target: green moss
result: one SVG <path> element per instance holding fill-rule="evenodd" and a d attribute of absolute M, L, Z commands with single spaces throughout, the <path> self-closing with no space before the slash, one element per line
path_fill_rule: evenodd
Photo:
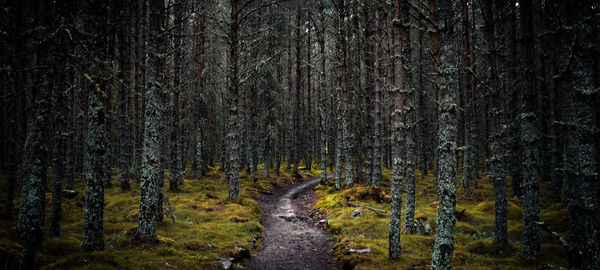
<path fill-rule="evenodd" d="M 218 167 L 212 167 L 202 179 L 187 179 L 178 192 L 168 191 L 168 183 L 165 187 L 165 220 L 157 225 L 159 245 L 146 249 L 135 237 L 139 212 L 139 184 L 131 180 L 132 191 L 122 192 L 117 184 L 105 189 L 104 223 L 106 244 L 106 250 L 97 252 L 83 252 L 81 248 L 83 205 L 85 185 L 79 177 L 75 179 L 77 195 L 71 199 L 63 199 L 63 216 L 61 226 L 65 234 L 59 238 L 46 238 L 35 262 L 43 269 L 165 269 L 169 268 L 190 269 L 217 269 L 221 266 L 215 261 L 215 257 L 230 257 L 236 254 L 234 246 L 242 246 L 248 249 L 248 241 L 261 234 L 263 230 L 260 207 L 253 198 L 259 193 L 245 189 L 249 188 L 269 190 L 295 182 L 291 172 L 282 168 L 280 175 L 275 175 L 274 170 L 269 178 L 263 178 L 260 172 L 258 182 L 241 181 L 241 198 L 228 200 L 228 186 L 223 182 L 224 176 Z M 0 220 L 0 265 L 16 265 L 22 248 L 15 237 L 15 220 Z M 311 171 L 302 171 L 303 174 L 318 175 L 321 171 L 315 168 Z M 46 193 L 47 199 L 51 201 L 51 193 Z M 167 184 L 170 171 L 166 170 Z M 49 201 L 46 205 L 48 214 L 50 205 Z M 259 241 L 256 246 L 262 246 Z M 18 205 L 18 198 L 14 204 Z"/>
<path fill-rule="evenodd" d="M 346 267 L 357 269 L 429 269 L 435 236 L 409 235 L 401 234 L 402 256 L 400 260 L 389 260 L 388 255 L 388 231 L 389 217 L 380 216 L 369 210 L 362 209 L 363 215 L 356 219 L 349 216 L 355 208 L 347 205 L 346 200 L 350 199 L 358 203 L 389 211 L 389 203 L 380 203 L 369 189 L 358 185 L 352 189 L 335 191 L 331 179 L 326 186 L 318 186 L 314 189 L 318 195 L 317 206 L 326 214 L 330 222 L 329 231 L 337 242 L 333 254 Z M 455 245 L 453 263 L 454 269 L 489 269 L 493 267 L 505 269 L 537 269 L 541 265 L 552 264 L 555 268 L 567 266 L 565 251 L 548 233 L 542 232 L 542 254 L 535 264 L 520 256 L 522 229 L 522 204 L 520 200 L 511 199 L 507 202 L 509 223 L 509 244 L 500 246 L 493 243 L 494 210 L 493 191 L 492 185 L 483 172 L 479 172 L 478 189 L 470 190 L 458 189 L 456 210 L 457 220 L 455 227 Z M 427 219 L 434 228 L 437 212 L 437 188 L 433 181 L 434 176 L 431 171 L 424 179 L 417 181 L 417 189 L 415 219 Z M 568 213 L 564 204 L 542 204 L 541 219 L 565 238 L 568 233 Z M 371 256 L 348 253 L 349 248 L 369 247 L 374 252 Z M 383 168 L 383 183 L 389 183 L 390 170 Z M 542 192 L 542 202 L 550 200 L 550 193 Z M 416 171 L 417 179 L 421 179 L 420 171 Z M 383 192 L 388 193 L 390 188 L 382 188 Z M 404 194 L 403 202 L 407 201 Z"/>
<path fill-rule="evenodd" d="M 469 243 L 466 247 L 468 251 L 475 254 L 495 256 L 499 256 L 501 257 L 514 255 L 517 250 L 511 243 L 499 245 L 494 243 L 492 239 L 484 239 L 482 240 L 474 240 Z"/>

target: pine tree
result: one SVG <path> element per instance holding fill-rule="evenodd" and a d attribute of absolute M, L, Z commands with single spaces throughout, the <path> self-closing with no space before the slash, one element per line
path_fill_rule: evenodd
<path fill-rule="evenodd" d="M 524 111 L 518 116 L 518 122 L 520 125 L 520 139 L 523 152 L 523 187 L 524 191 L 523 210 L 524 229 L 523 240 L 523 253 L 527 256 L 536 256 L 541 250 L 540 228 L 538 224 L 540 217 L 539 182 L 539 178 L 536 164 L 537 148 L 539 137 L 536 125 L 536 93 L 535 88 L 536 84 L 535 73 L 535 57 L 533 19 L 533 1 L 529 0 L 520 0 L 520 11 L 521 35 L 520 41 L 522 65 L 524 69 L 521 87 L 522 101 Z"/>
<path fill-rule="evenodd" d="M 599 84 L 594 78 L 594 55 L 597 53 L 590 44 L 594 44 L 594 27 L 598 25 L 597 11 L 590 7 L 598 3 L 591 1 L 579 1 L 575 4 L 559 3 L 559 9 L 561 13 L 560 19 L 563 23 L 558 39 L 559 49 L 557 59 L 563 74 L 558 86 L 562 96 L 562 114 L 566 127 L 566 151 L 567 197 L 569 214 L 570 234 L 568 254 L 569 269 L 600 269 L 600 254 L 598 241 L 597 198 L 598 175 L 597 152 L 594 143 L 594 133 L 597 129 L 594 114 L 594 106 L 589 97 L 598 91 Z"/>
<path fill-rule="evenodd" d="M 240 26 L 238 5 L 240 0 L 230 0 L 230 22 L 228 35 L 230 39 L 229 44 L 227 68 L 228 74 L 228 81 L 226 97 L 228 106 L 227 114 L 226 150 L 227 159 L 226 176 L 229 187 L 229 198 L 235 198 L 239 197 L 239 169 L 240 151 L 239 134 L 240 130 L 239 109 L 239 100 L 240 96 L 238 72 L 239 40 L 239 32 Z"/>
<path fill-rule="evenodd" d="M 409 11 L 403 7 L 409 3 L 404 0 L 394 0 L 391 12 L 389 12 L 393 15 L 392 24 L 394 63 L 394 83 L 391 90 L 393 97 L 394 105 L 392 127 L 392 153 L 393 157 L 392 164 L 392 176 L 391 194 L 392 196 L 389 229 L 389 258 L 400 258 L 401 254 L 401 243 L 400 239 L 401 225 L 402 182 L 403 172 L 406 166 L 405 159 L 406 149 L 404 149 L 406 128 L 406 119 L 405 104 L 407 89 L 405 69 L 404 68 L 404 58 L 401 56 L 404 49 L 407 44 L 402 43 L 407 39 L 404 35 L 408 35 L 406 26 L 402 22 L 403 13 Z"/>
<path fill-rule="evenodd" d="M 147 83 L 148 87 L 145 97 L 146 103 L 144 115 L 145 120 L 144 129 L 144 144 L 142 156 L 142 174 L 140 186 L 140 207 L 137 231 L 137 235 L 145 244 L 150 245 L 155 244 L 157 237 L 156 233 L 157 213 L 157 209 L 162 207 L 159 200 L 159 193 L 162 193 L 162 186 L 158 184 L 163 176 L 160 159 L 159 127 L 163 111 L 158 100 L 163 86 L 159 82 L 162 75 L 163 61 L 160 49 L 162 48 L 161 25 L 161 13 L 164 3 L 160 0 L 150 0 L 149 5 L 150 9 L 148 53 L 149 63 L 148 62 Z"/>
<path fill-rule="evenodd" d="M 437 7 L 439 39 L 440 43 L 439 66 L 439 124 L 438 137 L 439 141 L 438 148 L 438 196 L 439 200 L 438 211 L 436 218 L 436 235 L 432 258 L 432 269 L 451 269 L 454 246 L 454 227 L 456 220 L 454 213 L 456 205 L 456 193 L 457 169 L 458 165 L 456 152 L 457 148 L 457 114 L 458 108 L 456 101 L 458 85 L 455 79 L 458 71 L 455 61 L 457 53 L 455 46 L 455 18 L 458 2 L 449 0 L 440 0 Z"/>
<path fill-rule="evenodd" d="M 503 135 L 503 130 L 502 115 L 503 113 L 500 84 L 498 74 L 500 70 L 497 56 L 498 50 L 496 39 L 497 39 L 498 17 L 497 10 L 503 7 L 498 5 L 497 0 L 483 0 L 483 14 L 486 19 L 484 33 L 486 38 L 489 70 L 488 74 L 489 78 L 489 97 L 491 106 L 488 115 L 490 119 L 490 138 L 489 151 L 491 156 L 489 158 L 489 174 L 494 186 L 495 215 L 494 224 L 494 242 L 502 244 L 507 243 L 507 191 L 504 166 Z"/>

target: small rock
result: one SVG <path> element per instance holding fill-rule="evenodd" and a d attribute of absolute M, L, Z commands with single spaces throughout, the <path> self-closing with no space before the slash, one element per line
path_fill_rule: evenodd
<path fill-rule="evenodd" d="M 230 259 L 226 258 L 217 257 L 216 260 L 221 263 L 222 267 L 222 268 L 226 270 L 231 268 L 232 265 L 232 261 Z"/>
<path fill-rule="evenodd" d="M 433 228 L 431 224 L 428 219 L 419 219 L 418 222 L 417 233 L 423 235 L 432 235 L 433 233 Z"/>
<path fill-rule="evenodd" d="M 357 209 L 354 210 L 351 215 L 352 218 L 358 218 L 362 215 L 362 211 L 361 210 L 357 208 Z"/>
<path fill-rule="evenodd" d="M 328 227 L 329 223 L 329 221 L 325 219 L 322 219 L 318 221 L 316 225 L 318 226 L 321 225 L 325 227 Z"/>
<path fill-rule="evenodd" d="M 355 253 L 367 255 L 372 255 L 372 250 L 370 248 L 354 249 L 351 248 L 349 251 L 349 253 Z"/>
<path fill-rule="evenodd" d="M 433 233 L 433 229 L 430 223 L 426 223 L 424 226 L 423 230 L 425 235 L 431 235 Z"/>
<path fill-rule="evenodd" d="M 250 258 L 250 252 L 246 249 L 242 247 L 237 247 L 237 246 L 233 248 L 237 251 L 239 257 L 242 258 Z"/>

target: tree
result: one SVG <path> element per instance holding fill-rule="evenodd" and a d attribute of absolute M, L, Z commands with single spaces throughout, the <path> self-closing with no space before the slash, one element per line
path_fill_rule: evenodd
<path fill-rule="evenodd" d="M 390 258 L 400 258 L 401 252 L 401 243 L 400 239 L 401 225 L 402 176 L 406 165 L 405 160 L 406 151 L 404 147 L 406 130 L 405 117 L 405 102 L 407 90 L 405 69 L 403 67 L 405 59 L 401 56 L 405 47 L 403 47 L 408 45 L 403 43 L 406 39 L 407 31 L 406 25 L 402 24 L 402 17 L 408 15 L 402 13 L 409 11 L 403 7 L 409 3 L 403 0 L 394 0 L 390 14 L 393 14 L 392 27 L 394 63 L 394 83 L 391 90 L 393 96 L 394 104 L 392 128 L 392 153 L 393 157 L 391 194 L 392 196 L 389 229 L 389 254 Z"/>
<path fill-rule="evenodd" d="M 87 13 L 84 30 L 88 32 L 98 31 L 100 35 L 96 38 L 88 40 L 86 45 L 93 49 L 88 64 L 82 67 L 84 90 L 88 92 L 89 98 L 87 116 L 87 129 L 84 160 L 84 177 L 86 182 L 82 247 L 86 250 L 104 250 L 104 230 L 103 221 L 104 199 L 104 185 L 103 180 L 106 175 L 105 171 L 106 153 L 107 149 L 106 142 L 106 112 L 105 101 L 108 97 L 108 70 L 104 60 L 108 58 L 107 37 L 106 33 L 110 9 L 107 3 L 95 3 L 83 8 Z M 94 18 L 105 18 L 99 20 Z"/>
<path fill-rule="evenodd" d="M 227 181 L 229 184 L 229 198 L 235 198 L 239 197 L 239 166 L 240 146 L 238 141 L 240 129 L 239 117 L 238 113 L 240 91 L 239 90 L 238 65 L 239 45 L 239 30 L 240 26 L 238 5 L 240 0 L 230 0 L 230 18 L 228 35 L 230 40 L 228 40 L 229 47 L 227 65 L 228 79 L 226 96 L 228 107 L 227 119 L 226 148 L 227 159 L 226 174 Z"/>
<path fill-rule="evenodd" d="M 384 50 L 383 45 L 383 39 L 382 35 L 385 18 L 385 11 L 381 4 L 377 4 L 375 14 L 375 24 L 376 32 L 375 36 L 376 40 L 375 42 L 376 46 L 375 68 L 376 72 L 375 81 L 375 90 L 374 119 L 374 124 L 375 128 L 373 142 L 373 170 L 371 182 L 372 186 L 379 186 L 382 174 L 381 169 L 381 161 L 382 119 L 382 87 L 384 78 L 383 74 L 384 66 L 382 63 Z"/>
<path fill-rule="evenodd" d="M 145 96 L 146 102 L 145 114 L 144 141 L 144 145 L 142 157 L 142 175 L 140 187 L 141 193 L 137 235 L 145 244 L 150 245 L 157 243 L 156 237 L 157 209 L 162 206 L 159 202 L 159 193 L 162 193 L 162 186 L 158 184 L 163 176 L 161 172 L 159 131 L 159 127 L 162 116 L 162 109 L 159 102 L 159 96 L 163 86 L 159 82 L 162 75 L 163 61 L 161 54 L 162 43 L 161 26 L 161 13 L 164 3 L 162 0 L 150 0 L 149 5 L 150 9 L 148 53 L 149 61 L 148 65 L 147 82 L 148 89 Z"/>
<path fill-rule="evenodd" d="M 463 62 L 461 76 L 462 89 L 465 92 L 464 97 L 465 117 L 463 121 L 464 123 L 465 140 L 462 159 L 463 164 L 462 171 L 462 188 L 469 189 L 474 182 L 477 174 L 476 167 L 474 165 L 476 137 L 475 131 L 476 129 L 476 122 L 475 97 L 472 85 L 472 77 L 470 73 L 471 68 L 471 42 L 470 37 L 471 33 L 469 15 L 468 0 L 461 0 L 462 14 L 462 28 Z"/>
<path fill-rule="evenodd" d="M 130 98 L 132 90 L 131 75 L 131 61 L 130 56 L 131 52 L 130 47 L 131 36 L 129 31 L 130 27 L 123 21 L 119 27 L 119 61 L 120 69 L 119 76 L 120 82 L 118 90 L 119 108 L 119 159 L 120 185 L 121 191 L 127 191 L 131 189 L 129 182 L 130 160 L 131 149 L 129 147 L 131 140 L 130 132 L 129 115 Z M 131 8 L 130 6 L 124 6 L 123 12 L 125 17 L 129 16 L 128 12 L 130 12 Z"/>
<path fill-rule="evenodd" d="M 203 102 L 202 97 L 202 93 L 204 89 L 204 78 L 203 74 L 205 69 L 203 57 L 204 55 L 205 33 L 204 19 L 205 15 L 205 10 L 203 6 L 203 2 L 199 2 L 197 7 L 196 30 L 196 63 L 197 67 L 196 86 L 196 99 L 195 97 L 197 112 L 197 118 L 195 122 L 196 126 L 196 164 L 197 178 L 200 179 L 203 175 L 205 165 L 203 157 L 203 140 L 202 136 L 203 132 L 202 121 L 204 117 L 202 107 Z"/>
<path fill-rule="evenodd" d="M 518 118 L 520 126 L 520 139 L 523 152 L 523 187 L 524 191 L 523 212 L 524 227 L 523 244 L 523 253 L 527 256 L 535 256 L 539 253 L 541 249 L 540 228 L 538 224 L 540 217 L 539 186 L 539 178 L 536 165 L 537 147 L 539 137 L 536 125 L 536 98 L 535 57 L 533 19 L 533 2 L 530 0 L 520 0 L 520 11 L 521 35 L 520 41 L 522 65 L 524 69 L 521 87 L 523 111 Z"/>
<path fill-rule="evenodd" d="M 456 150 L 457 118 L 458 107 L 456 101 L 457 83 L 455 79 L 458 70 L 455 62 L 457 51 L 454 44 L 455 32 L 455 17 L 458 1 L 440 0 L 437 8 L 439 38 L 441 50 L 439 56 L 439 102 L 438 159 L 438 196 L 439 200 L 438 211 L 436 218 L 436 235 L 431 263 L 433 269 L 451 269 L 454 244 L 454 227 L 456 219 L 454 214 L 456 205 L 456 171 L 458 166 Z"/>
<path fill-rule="evenodd" d="M 503 132 L 502 117 L 503 111 L 498 74 L 500 72 L 496 38 L 497 40 L 498 17 L 497 10 L 503 7 L 498 5 L 497 0 L 483 0 L 483 12 L 485 20 L 484 32 L 487 45 L 487 59 L 489 67 L 488 71 L 489 81 L 489 89 L 490 111 L 488 112 L 490 120 L 490 144 L 489 171 L 488 173 L 494 185 L 495 216 L 494 231 L 494 242 L 502 244 L 507 243 L 507 203 L 505 171 L 503 160 L 503 148 L 502 144 L 503 136 Z"/>
<path fill-rule="evenodd" d="M 402 68 L 405 69 L 406 84 L 405 125 L 406 133 L 405 131 L 406 165 L 405 170 L 406 192 L 406 204 L 403 233 L 415 233 L 417 229 L 417 225 L 414 218 L 416 199 L 416 175 L 415 177 L 416 156 L 415 131 L 417 115 L 416 107 L 417 89 L 413 86 L 411 70 L 412 63 L 410 33 L 409 9 L 411 4 L 410 0 L 402 6 L 401 19 L 405 33 L 403 35 L 403 49 L 402 56 L 404 59 Z"/>
<path fill-rule="evenodd" d="M 25 85 L 27 125 L 26 139 L 23 151 L 23 166 L 22 170 L 23 178 L 22 182 L 20 211 L 17 222 L 17 228 L 23 248 L 20 257 L 20 269 L 34 269 L 35 253 L 43 241 L 43 230 L 45 210 L 45 186 L 46 170 L 43 161 L 47 154 L 47 150 L 42 143 L 42 129 L 45 122 L 49 117 L 52 69 L 45 72 L 38 73 L 28 72 L 25 76 Z M 29 34 L 24 42 L 24 52 L 29 52 L 24 58 L 26 67 L 32 69 L 39 65 L 53 65 L 50 55 L 54 53 L 56 48 L 53 39 L 47 39 L 42 43 Z M 39 29 L 38 38 L 47 37 L 50 26 L 47 22 L 47 16 L 52 15 L 34 11 L 45 4 L 42 0 L 31 3 L 23 3 L 17 7 L 24 13 L 34 15 L 24 21 L 23 30 L 32 29 Z"/>
<path fill-rule="evenodd" d="M 591 7 L 597 4 L 593 1 L 579 1 L 575 5 L 559 4 L 560 16 L 563 24 L 559 32 L 558 40 L 559 48 L 557 58 L 561 72 L 558 87 L 563 100 L 561 114 L 564 118 L 567 144 L 566 151 L 567 197 L 569 214 L 570 234 L 568 253 L 569 269 L 600 269 L 599 245 L 597 240 L 598 234 L 597 209 L 597 155 L 593 134 L 597 129 L 594 117 L 594 106 L 589 98 L 596 93 L 599 85 L 594 79 L 594 47 L 589 45 L 593 41 L 594 26 L 598 24 L 597 12 Z"/>
<path fill-rule="evenodd" d="M 325 185 L 327 181 L 327 157 L 326 148 L 327 142 L 326 129 L 327 125 L 326 118 L 326 97 L 325 93 L 326 89 L 326 66 L 325 43 L 325 31 L 326 27 L 325 16 L 325 9 L 324 0 L 320 0 L 319 3 L 320 27 L 317 33 L 319 47 L 320 61 L 320 67 L 318 89 L 318 105 L 319 127 L 319 135 L 320 141 L 319 145 L 320 153 L 320 161 L 321 173 L 320 184 Z"/>
<path fill-rule="evenodd" d="M 174 60 L 173 101 L 173 114 L 174 118 L 173 125 L 173 130 L 171 134 L 172 163 L 171 167 L 170 190 L 178 190 L 178 184 L 182 184 L 184 180 L 183 163 L 182 158 L 183 142 L 181 136 L 182 125 L 181 120 L 180 97 L 180 92 L 182 91 L 181 80 L 183 66 L 182 65 L 182 34 L 184 10 L 186 2 L 184 1 L 178 1 L 175 6 L 175 22 L 174 45 L 175 49 Z"/>

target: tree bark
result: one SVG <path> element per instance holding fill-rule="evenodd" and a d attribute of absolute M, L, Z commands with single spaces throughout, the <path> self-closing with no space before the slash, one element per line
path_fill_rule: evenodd
<path fill-rule="evenodd" d="M 455 80 L 458 70 L 456 61 L 457 51 L 454 44 L 456 15 L 458 2 L 449 0 L 441 0 L 437 9 L 439 17 L 437 29 L 441 48 L 439 56 L 439 83 L 438 87 L 440 100 L 439 108 L 438 151 L 438 196 L 439 202 L 436 220 L 436 235 L 432 258 L 432 269 L 451 269 L 454 246 L 454 228 L 456 220 L 454 213 L 456 204 L 457 159 L 457 115 L 458 107 L 456 103 L 458 84 Z"/>
<path fill-rule="evenodd" d="M 373 142 L 373 170 L 371 184 L 376 187 L 380 185 L 382 173 L 381 170 L 381 155 L 382 149 L 381 145 L 382 137 L 382 89 L 384 77 L 384 66 L 382 62 L 384 56 L 383 39 L 382 35 L 385 18 L 385 11 L 382 5 L 378 3 L 376 7 L 375 16 L 375 24 L 376 30 L 375 39 L 376 47 L 375 68 L 376 73 L 375 80 L 375 85 L 374 124 L 375 128 Z"/>
<path fill-rule="evenodd" d="M 503 244 L 507 242 L 507 198 L 505 172 L 503 160 L 502 137 L 503 130 L 502 123 L 502 118 L 503 111 L 500 92 L 498 73 L 499 72 L 496 40 L 498 31 L 497 18 L 497 12 L 498 8 L 496 0 L 483 0 L 483 14 L 486 19 L 485 23 L 484 32 L 487 44 L 487 48 L 489 71 L 489 99 L 491 106 L 488 113 L 490 120 L 490 155 L 488 163 L 489 169 L 489 174 L 494 186 L 495 215 L 494 232 L 494 242 Z"/>
<path fill-rule="evenodd" d="M 408 45 L 403 43 L 406 39 L 407 31 L 406 26 L 402 22 L 402 17 L 404 12 L 409 11 L 403 7 L 409 4 L 406 0 L 394 0 L 390 14 L 393 14 L 392 23 L 393 48 L 394 82 L 391 91 L 394 109 L 392 115 L 392 153 L 393 157 L 392 164 L 392 176 L 391 193 L 392 197 L 390 214 L 389 233 L 389 257 L 393 259 L 401 258 L 401 243 L 400 239 L 401 227 L 402 179 L 404 170 L 406 165 L 405 160 L 406 149 L 404 149 L 406 128 L 405 121 L 405 102 L 407 90 L 405 69 L 403 68 L 404 62 L 402 55 L 404 48 Z"/>
<path fill-rule="evenodd" d="M 238 111 L 239 103 L 239 97 L 240 93 L 239 88 L 238 68 L 239 40 L 239 15 L 238 6 L 239 0 L 230 0 L 231 7 L 230 16 L 231 20 L 229 32 L 230 39 L 228 61 L 227 66 L 228 74 L 227 101 L 228 105 L 227 120 L 227 125 L 228 129 L 226 133 L 227 159 L 228 164 L 226 168 L 226 175 L 229 186 L 229 198 L 239 198 L 239 162 L 240 152 L 239 137 L 240 127 Z"/>
<path fill-rule="evenodd" d="M 597 11 L 591 8 L 596 3 L 593 1 L 579 1 L 574 4 L 560 3 L 562 27 L 559 32 L 558 40 L 559 48 L 557 58 L 562 75 L 558 86 L 562 96 L 562 114 L 567 125 L 566 136 L 566 180 L 570 230 L 568 260 L 570 269 L 600 269 L 598 236 L 597 203 L 598 171 L 596 150 L 593 133 L 597 130 L 594 108 L 591 98 L 595 93 L 599 86 L 594 78 L 594 61 L 595 53 L 594 46 L 589 46 L 594 39 L 594 26 L 598 25 Z"/>
<path fill-rule="evenodd" d="M 522 97 L 523 111 L 518 117 L 518 122 L 520 125 L 520 139 L 523 152 L 523 187 L 524 191 L 523 210 L 524 229 L 523 240 L 523 255 L 528 256 L 535 257 L 541 250 L 540 228 L 538 224 L 540 220 L 539 179 L 536 163 L 537 149 L 539 138 L 538 132 L 536 126 L 536 98 L 535 57 L 533 19 L 533 4 L 532 0 L 520 0 L 520 16 L 521 30 L 520 45 L 521 53 L 520 57 L 524 70 L 521 88 Z"/>
<path fill-rule="evenodd" d="M 171 134 L 171 175 L 169 183 L 169 189 L 175 191 L 179 189 L 177 185 L 183 184 L 184 180 L 183 163 L 182 159 L 183 141 L 181 134 L 182 127 L 180 103 L 181 82 L 180 82 L 182 74 L 182 56 L 181 47 L 183 46 L 182 41 L 184 6 L 185 2 L 179 1 L 175 4 L 174 39 L 174 51 L 175 49 L 174 60 L 173 97 L 173 130 Z"/>
<path fill-rule="evenodd" d="M 150 8 L 148 55 L 149 61 L 148 65 L 147 82 L 148 88 L 145 95 L 146 105 L 145 112 L 144 143 L 142 161 L 142 176 L 140 186 L 140 192 L 141 196 L 137 232 L 137 237 L 141 239 L 146 245 L 153 245 L 157 243 L 157 239 L 156 228 L 158 208 L 162 208 L 159 197 L 159 193 L 162 193 L 162 187 L 159 183 L 163 175 L 161 165 L 159 126 L 162 118 L 163 110 L 160 106 L 160 97 L 163 86 L 159 83 L 161 79 L 163 68 L 163 61 L 161 48 L 163 42 L 161 34 L 161 12 L 164 4 L 162 0 L 150 0 Z"/>

